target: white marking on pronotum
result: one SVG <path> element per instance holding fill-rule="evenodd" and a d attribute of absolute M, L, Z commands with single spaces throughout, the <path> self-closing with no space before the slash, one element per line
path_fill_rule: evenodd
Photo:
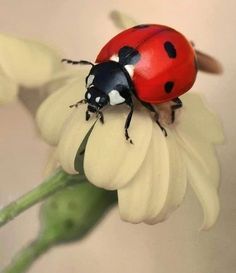
<path fill-rule="evenodd" d="M 88 80 L 87 78 L 87 83 L 86 87 L 88 88 L 92 83 L 95 77 L 95 75 L 91 75 L 93 74 L 89 75 Z"/>
<path fill-rule="evenodd" d="M 96 97 L 95 100 L 98 104 L 100 100 L 100 97 Z"/>
<path fill-rule="evenodd" d="M 91 94 L 89 93 L 87 93 L 87 99 L 90 99 L 91 98 Z"/>
<path fill-rule="evenodd" d="M 126 65 L 124 66 L 125 68 L 129 74 L 132 79 L 134 72 L 134 66 L 132 65 Z"/>
<path fill-rule="evenodd" d="M 114 105 L 119 104 L 124 102 L 125 100 L 120 94 L 117 90 L 111 90 L 108 95 L 109 95 L 110 101 L 110 105 Z"/>
<path fill-rule="evenodd" d="M 119 62 L 119 58 L 118 55 L 114 54 L 116 55 L 111 56 L 110 60 L 117 62 Z"/>

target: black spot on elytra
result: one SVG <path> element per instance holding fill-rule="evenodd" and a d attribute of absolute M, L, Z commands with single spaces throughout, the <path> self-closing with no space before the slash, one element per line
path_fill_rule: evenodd
<path fill-rule="evenodd" d="M 140 59 L 140 55 L 138 51 L 136 49 L 129 46 L 123 46 L 119 51 L 118 55 L 119 59 L 119 63 L 124 66 L 130 64 L 136 64 Z"/>
<path fill-rule="evenodd" d="M 164 48 L 167 53 L 170 59 L 171 58 L 176 58 L 177 52 L 176 54 L 176 50 L 174 46 L 171 42 L 167 41 L 164 43 Z"/>
<path fill-rule="evenodd" d="M 142 24 L 135 26 L 132 28 L 137 29 L 141 29 L 146 28 L 150 26 L 149 24 Z"/>
<path fill-rule="evenodd" d="M 165 88 L 165 92 L 168 93 L 170 93 L 172 90 L 174 86 L 174 82 L 170 81 L 168 81 L 167 83 L 166 81 L 164 88 Z"/>

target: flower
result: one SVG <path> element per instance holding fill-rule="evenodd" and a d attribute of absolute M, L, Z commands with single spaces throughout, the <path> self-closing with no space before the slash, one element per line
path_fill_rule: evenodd
<path fill-rule="evenodd" d="M 83 171 L 90 182 L 98 187 L 110 190 L 117 190 L 120 214 L 122 219 L 134 223 L 143 222 L 153 224 L 163 221 L 180 205 L 184 198 L 187 182 L 191 185 L 202 206 L 204 214 L 203 229 L 209 229 L 216 221 L 219 210 L 218 188 L 219 180 L 219 168 L 213 144 L 223 142 L 223 133 L 217 117 L 207 109 L 199 95 L 191 93 L 186 94 L 182 98 L 184 106 L 180 112 L 174 124 L 168 124 L 168 116 L 169 104 L 162 105 L 160 108 L 162 120 L 169 136 L 165 137 L 148 110 L 139 104 L 136 106 L 130 128 L 129 133 L 133 141 L 134 146 L 124 139 L 124 125 L 129 109 L 124 105 L 117 106 L 108 108 L 104 113 L 105 123 L 103 124 L 93 116 L 89 121 L 85 121 L 85 105 L 81 105 L 77 108 L 72 109 L 68 106 L 84 98 L 85 85 L 84 80 L 89 71 L 79 70 L 78 77 L 47 98 L 40 107 L 37 114 L 37 122 L 43 138 L 50 144 L 55 147 L 54 157 L 66 172 L 74 174 Z M 81 146 L 86 138 L 87 140 L 82 162 L 83 170 L 78 164 L 78 155 L 81 151 Z"/>
<path fill-rule="evenodd" d="M 60 62 L 59 54 L 53 49 L 39 42 L 18 38 L 5 34 L 0 34 L 0 105 L 7 103 L 15 99 L 21 86 L 31 89 L 41 86 L 51 80 L 54 75 L 61 72 L 64 66 Z"/>

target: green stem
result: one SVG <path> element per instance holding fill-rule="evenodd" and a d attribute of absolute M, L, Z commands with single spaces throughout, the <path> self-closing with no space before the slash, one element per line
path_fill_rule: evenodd
<path fill-rule="evenodd" d="M 21 273 L 26 271 L 40 255 L 44 253 L 51 247 L 52 243 L 44 238 L 41 239 L 39 238 L 20 251 L 17 256 L 16 255 L 12 262 L 8 267 L 4 269 L 2 273 Z"/>
<path fill-rule="evenodd" d="M 66 173 L 62 170 L 58 170 L 55 174 L 47 179 L 37 187 L 24 195 L 17 200 L 11 203 L 2 209 L 0 211 L 0 227 L 2 226 L 30 207 L 41 201 L 56 192 L 62 189 L 72 183 L 78 181 L 78 178 L 82 176 L 78 175 L 70 175 Z"/>

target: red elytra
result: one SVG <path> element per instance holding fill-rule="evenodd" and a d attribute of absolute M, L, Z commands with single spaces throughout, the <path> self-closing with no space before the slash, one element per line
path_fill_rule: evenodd
<path fill-rule="evenodd" d="M 135 48 L 139 52 L 141 57 L 137 64 L 134 65 L 134 73 L 132 79 L 137 97 L 142 101 L 150 103 L 163 103 L 171 100 L 187 92 L 192 86 L 195 81 L 197 72 L 195 52 L 190 42 L 179 32 L 167 26 L 152 24 L 141 25 L 126 30 L 120 33 L 110 40 L 101 50 L 97 57 L 96 62 L 99 63 L 109 60 L 113 55 L 117 55 L 120 49 L 125 46 L 129 46 Z"/>

